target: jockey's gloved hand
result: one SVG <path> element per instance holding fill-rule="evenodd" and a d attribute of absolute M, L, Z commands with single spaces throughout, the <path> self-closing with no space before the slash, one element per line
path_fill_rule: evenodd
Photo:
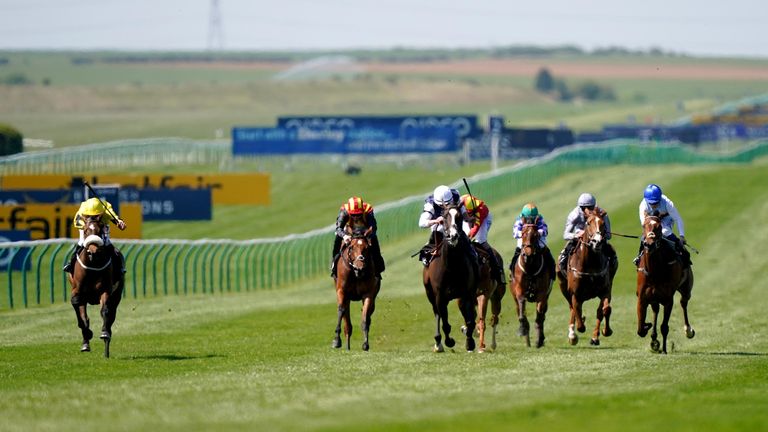
<path fill-rule="evenodd" d="M 685 238 L 686 237 L 681 235 L 679 238 L 682 244 L 685 245 L 687 244 L 687 242 Z"/>
<path fill-rule="evenodd" d="M 351 239 L 351 236 L 349 235 L 344 235 L 343 238 L 344 243 L 349 243 Z"/>
<path fill-rule="evenodd" d="M 438 217 L 432 221 L 433 223 L 433 225 L 435 225 L 443 223 L 444 219 L 442 216 L 440 216 Z"/>
<path fill-rule="evenodd" d="M 119 219 L 117 221 L 117 225 L 120 230 L 125 230 L 127 225 L 126 224 L 123 220 Z"/>

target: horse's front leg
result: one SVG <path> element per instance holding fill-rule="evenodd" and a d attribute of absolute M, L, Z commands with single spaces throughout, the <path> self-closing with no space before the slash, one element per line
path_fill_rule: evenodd
<path fill-rule="evenodd" d="M 344 306 L 344 311 L 342 316 L 343 328 L 346 341 L 346 347 L 348 351 L 352 348 L 350 346 L 352 331 L 352 327 L 350 315 L 350 303 L 348 299 Z"/>
<path fill-rule="evenodd" d="M 343 316 L 345 312 L 345 305 L 346 301 L 342 292 L 339 290 L 337 293 L 337 324 L 335 330 L 335 335 L 332 344 L 332 348 L 341 348 L 341 324 Z"/>
<path fill-rule="evenodd" d="M 657 323 L 659 310 L 659 303 L 652 303 L 651 306 L 653 317 L 651 336 L 651 345 L 650 343 L 651 349 L 655 352 L 660 352 L 660 343 L 658 339 Z"/>
<path fill-rule="evenodd" d="M 520 295 L 516 297 L 516 305 L 519 323 L 517 335 L 525 338 L 526 346 L 530 347 L 530 339 L 529 332 L 530 328 L 529 323 L 526 316 L 525 309 L 525 305 L 526 301 L 523 293 L 520 293 Z"/>
<path fill-rule="evenodd" d="M 484 352 L 486 347 L 485 343 L 485 339 L 486 323 L 485 319 L 487 312 L 488 301 L 488 297 L 484 294 L 477 297 L 477 328 L 479 335 L 479 345 L 478 352 Z"/>
<path fill-rule="evenodd" d="M 638 336 L 642 337 L 646 336 L 651 326 L 652 325 L 646 322 L 648 304 L 647 304 L 645 299 L 639 293 L 637 303 L 637 313 L 638 323 L 637 332 Z"/>
<path fill-rule="evenodd" d="M 670 300 L 664 304 L 663 317 L 662 322 L 660 328 L 662 336 L 663 343 L 662 344 L 662 353 L 667 354 L 667 338 L 669 331 L 669 321 L 673 305 L 673 301 L 670 297 Z"/>
<path fill-rule="evenodd" d="M 611 302 L 611 298 L 610 294 L 603 298 L 598 310 L 601 312 L 603 317 L 604 317 L 605 323 L 604 327 L 602 331 L 602 335 L 606 337 L 610 337 L 613 332 L 610 326 L 610 319 L 612 311 Z"/>
<path fill-rule="evenodd" d="M 476 307 L 476 299 L 473 297 L 462 299 L 458 299 L 458 305 L 465 323 L 466 330 L 465 331 L 466 340 L 465 345 L 465 349 L 469 352 L 474 351 L 475 347 L 474 334 L 477 316 Z"/>
<path fill-rule="evenodd" d="M 448 301 L 438 297 L 438 308 L 440 320 L 442 331 L 445 337 L 445 345 L 449 348 L 455 347 L 455 341 L 450 335 L 451 330 L 452 328 L 449 322 L 448 313 Z"/>
<path fill-rule="evenodd" d="M 369 350 L 369 331 L 371 323 L 371 317 L 375 309 L 375 299 L 371 297 L 367 297 L 363 299 L 362 318 L 361 327 L 363 334 L 363 339 L 362 348 L 365 352 Z"/>
<path fill-rule="evenodd" d="M 681 295 L 680 304 L 681 308 L 683 312 L 684 322 L 684 330 L 687 338 L 693 338 L 695 335 L 695 331 L 689 322 L 687 306 L 689 301 L 691 297 L 691 293 L 692 287 L 690 283 L 685 290 L 680 290 Z"/>
<path fill-rule="evenodd" d="M 77 296 L 72 297 L 72 305 L 76 315 L 78 326 L 81 330 L 82 337 L 81 352 L 90 352 L 90 345 L 89 341 L 93 338 L 93 332 L 89 329 L 90 324 L 86 309 L 86 304 L 75 303 Z"/>
<path fill-rule="evenodd" d="M 545 339 L 544 330 L 544 325 L 546 314 L 548 307 L 548 301 L 547 297 L 542 297 L 537 304 L 537 311 L 535 325 L 537 336 L 536 348 L 541 348 L 544 344 Z"/>
<path fill-rule="evenodd" d="M 502 291 L 498 292 L 494 292 L 491 296 L 491 318 L 492 334 L 491 349 L 495 350 L 497 346 L 496 338 L 497 334 L 497 327 L 499 322 L 501 310 L 501 300 L 503 295 L 506 288 L 504 285 L 498 285 L 496 289 Z"/>
<path fill-rule="evenodd" d="M 109 305 L 109 291 L 107 290 L 100 295 L 100 312 L 103 323 L 100 338 L 104 341 L 104 357 L 109 358 L 110 356 L 111 328 L 111 319 L 110 317 L 111 313 Z"/>

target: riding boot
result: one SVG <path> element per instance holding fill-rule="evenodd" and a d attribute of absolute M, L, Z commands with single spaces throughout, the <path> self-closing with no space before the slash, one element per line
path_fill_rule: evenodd
<path fill-rule="evenodd" d="M 83 247 L 84 246 L 78 245 L 77 245 L 72 255 L 65 265 L 62 270 L 65 272 L 69 273 L 73 273 L 74 269 L 74 265 L 78 255 L 82 251 Z"/>
<path fill-rule="evenodd" d="M 512 275 L 514 275 L 514 269 L 517 261 L 521 252 L 521 250 L 518 246 L 515 250 L 514 255 L 512 259 L 510 264 L 509 269 L 510 270 Z"/>
<path fill-rule="evenodd" d="M 491 272 L 493 279 L 497 281 L 500 284 L 507 284 L 504 275 L 504 270 L 499 262 L 495 253 L 490 244 L 486 242 L 484 243 L 478 243 L 481 248 L 488 254 L 489 258 L 489 262 L 491 266 Z"/>
<path fill-rule="evenodd" d="M 570 240 L 565 246 L 561 252 L 558 258 L 558 262 L 559 266 L 558 267 L 562 273 L 567 273 L 567 262 L 573 248 L 574 241 Z"/>
<path fill-rule="evenodd" d="M 372 240 L 371 245 L 373 260 L 375 264 L 376 270 L 376 276 L 381 280 L 381 274 L 386 268 L 384 260 L 381 251 L 377 236 L 373 235 L 371 239 Z"/>
<path fill-rule="evenodd" d="M 331 272 L 330 276 L 335 280 L 337 276 L 337 262 L 339 258 L 340 254 L 336 254 L 333 258 L 331 264 Z"/>

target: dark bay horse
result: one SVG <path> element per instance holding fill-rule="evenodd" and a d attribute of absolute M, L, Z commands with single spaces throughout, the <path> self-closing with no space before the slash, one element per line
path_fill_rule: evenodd
<path fill-rule="evenodd" d="M 84 238 L 84 247 L 78 255 L 73 271 L 69 276 L 71 287 L 71 302 L 76 314 L 78 326 L 81 330 L 83 339 L 81 347 L 82 352 L 90 351 L 90 341 L 94 335 L 90 328 L 90 322 L 87 312 L 87 304 L 100 305 L 100 312 L 103 322 L 100 338 L 105 342 L 104 356 L 109 358 L 109 351 L 112 334 L 112 326 L 115 320 L 118 306 L 121 300 L 124 283 L 121 258 L 113 252 L 115 248 L 105 245 L 101 235 L 104 229 L 99 216 L 93 217 L 85 217 Z"/>
<path fill-rule="evenodd" d="M 667 354 L 667 337 L 669 330 L 668 324 L 672 309 L 675 291 L 680 292 L 681 296 L 680 303 L 684 317 L 684 330 L 687 338 L 694 338 L 695 332 L 688 320 L 687 304 L 690 299 L 694 280 L 691 268 L 683 263 L 671 242 L 663 237 L 661 221 L 657 214 L 646 216 L 643 223 L 643 250 L 637 269 L 637 305 L 638 327 L 637 332 L 640 337 L 645 337 L 648 331 L 652 327 L 651 340 L 651 347 L 653 351 L 660 352 L 657 330 L 657 321 L 660 304 L 664 309 L 661 327 L 663 341 L 661 352 Z M 653 312 L 653 324 L 646 323 L 646 313 L 649 304 Z"/>
<path fill-rule="evenodd" d="M 423 272 L 423 282 L 427 297 L 432 306 L 436 325 L 434 352 L 443 352 L 444 348 L 442 343 L 441 328 L 445 336 L 445 345 L 450 348 L 455 345 L 455 340 L 450 337 L 451 326 L 448 319 L 448 302 L 456 298 L 464 320 L 466 341 L 465 346 L 467 352 L 476 349 L 473 335 L 475 328 L 478 275 L 477 263 L 467 236 L 462 230 L 462 215 L 458 207 L 450 206 L 443 211 L 442 232 L 433 231 L 434 245 L 433 257 Z"/>
<path fill-rule="evenodd" d="M 483 248 L 475 243 L 473 243 L 479 258 L 479 276 L 476 300 L 477 302 L 477 318 L 476 329 L 479 337 L 478 348 L 478 352 L 484 352 L 486 348 L 485 339 L 487 309 L 490 303 L 491 309 L 491 325 L 492 329 L 490 346 L 493 351 L 497 346 L 496 338 L 497 334 L 497 327 L 502 306 L 501 302 L 506 292 L 506 284 L 500 284 L 492 274 L 491 258 Z M 498 263 L 503 268 L 503 259 L 496 249 L 490 248 L 495 255 Z M 462 325 L 462 332 L 466 333 L 466 327 Z"/>
<path fill-rule="evenodd" d="M 555 278 L 554 260 L 546 255 L 550 253 L 547 247 L 540 247 L 539 243 L 540 237 L 536 223 L 533 219 L 526 219 L 522 231 L 522 242 L 520 254 L 517 260 L 510 269 L 510 292 L 515 296 L 517 313 L 520 324 L 518 331 L 519 336 L 525 337 L 526 345 L 530 348 L 529 322 L 526 316 L 525 309 L 526 301 L 536 303 L 536 313 L 535 326 L 537 334 L 536 348 L 544 346 L 544 323 L 548 305 L 548 298 Z"/>
<path fill-rule="evenodd" d="M 599 337 L 603 318 L 605 319 L 605 326 L 602 331 L 603 336 L 611 336 L 613 332 L 610 326 L 612 282 L 618 267 L 605 256 L 604 249 L 612 247 L 606 240 L 607 229 L 605 223 L 605 211 L 598 207 L 593 210 L 585 209 L 586 219 L 585 228 L 581 235 L 577 237 L 577 243 L 567 261 L 566 273 L 557 272 L 560 289 L 570 308 L 570 317 L 568 335 L 569 343 L 575 346 L 578 342 L 576 331 L 583 333 L 586 329 L 582 312 L 583 302 L 596 297 L 600 300 L 596 313 L 596 324 L 590 341 L 590 345 L 600 345 Z"/>
<path fill-rule="evenodd" d="M 339 263 L 337 267 L 336 288 L 338 311 L 338 317 L 332 347 L 340 348 L 342 344 L 341 337 L 341 331 L 342 321 L 346 343 L 346 348 L 350 350 L 350 341 L 352 330 L 349 310 L 351 301 L 362 301 L 362 319 L 361 326 L 363 333 L 363 340 L 362 349 L 366 352 L 369 348 L 369 333 L 372 315 L 375 309 L 375 301 L 380 288 L 381 279 L 376 276 L 375 263 L 372 256 L 370 230 L 357 230 L 351 233 L 348 226 L 347 230 L 351 237 L 349 243 L 343 244 L 339 256 Z"/>

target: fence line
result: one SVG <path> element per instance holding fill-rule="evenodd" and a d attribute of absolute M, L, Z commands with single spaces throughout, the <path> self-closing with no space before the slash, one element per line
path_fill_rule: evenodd
<path fill-rule="evenodd" d="M 332 225 L 305 233 L 276 238 L 244 240 L 214 239 L 186 240 L 113 240 L 126 258 L 126 283 L 124 295 L 139 298 L 163 295 L 208 294 L 247 290 L 271 289 L 327 274 L 334 229 Z M 557 150 L 545 156 L 470 178 L 473 192 L 489 200 L 500 201 L 513 197 L 555 178 L 566 172 L 621 163 L 640 164 L 681 163 L 689 164 L 749 162 L 768 153 L 768 141 L 758 142 L 737 153 L 726 155 L 700 154 L 676 145 L 640 145 L 633 141 L 617 141 L 612 143 L 573 146 Z M 11 262 L 16 256 L 23 257 L 22 270 L 0 270 L 0 287 L 7 286 L 7 295 L 0 299 L 0 308 L 61 301 L 68 301 L 69 287 L 62 266 L 71 253 L 75 241 L 71 239 L 44 240 L 0 243 L 0 262 Z M 376 211 L 380 239 L 395 240 L 419 231 L 416 221 L 423 205 L 423 196 L 412 196 L 378 206 Z M 458 181 L 453 186 L 458 187 L 462 184 Z M 30 253 L 22 253 L 25 247 Z"/>

